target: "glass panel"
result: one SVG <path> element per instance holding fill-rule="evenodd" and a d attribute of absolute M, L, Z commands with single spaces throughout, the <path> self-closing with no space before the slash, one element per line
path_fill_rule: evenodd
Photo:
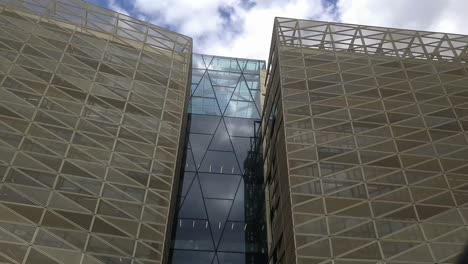
<path fill-rule="evenodd" d="M 246 262 L 246 257 L 244 254 L 232 253 L 228 253 L 220 252 L 216 255 L 218 255 L 219 264 L 245 264 Z"/>
<path fill-rule="evenodd" d="M 179 219 L 176 223 L 177 223 L 176 232 L 176 242 L 174 246 L 175 249 L 204 250 L 214 250 L 213 242 L 210 231 L 208 221 L 204 220 Z"/>
<path fill-rule="evenodd" d="M 214 134 L 216 129 L 217 128 L 220 121 L 220 117 L 203 115 L 189 114 L 190 125 L 190 129 L 189 127 L 191 133 L 213 134 Z"/>
<path fill-rule="evenodd" d="M 246 248 L 245 233 L 245 224 L 240 222 L 227 222 L 225 227 L 224 232 L 219 245 L 219 250 L 223 251 L 236 252 L 244 252 L 248 249 Z"/>
<path fill-rule="evenodd" d="M 255 136 L 254 135 L 254 121 L 249 119 L 235 118 L 229 118 L 225 117 L 224 119 L 226 123 L 227 129 L 230 136 L 251 137 Z"/>
<path fill-rule="evenodd" d="M 177 264 L 191 263 L 195 264 L 199 264 L 212 263 L 212 261 L 214 256 L 214 252 L 201 252 L 182 250 L 174 250 L 172 254 L 172 263 Z"/>
<path fill-rule="evenodd" d="M 189 218 L 193 218 L 206 219 L 206 211 L 201 190 L 200 187 L 200 183 L 197 176 L 194 180 L 182 205 L 179 212 L 179 217 Z"/>
<path fill-rule="evenodd" d="M 229 102 L 230 101 L 235 89 L 230 87 L 215 86 L 214 89 L 215 94 L 222 113 L 224 113 Z"/>
<path fill-rule="evenodd" d="M 180 193 L 181 196 L 186 196 L 189 189 L 189 188 L 193 182 L 193 181 L 195 174 L 194 172 L 184 172 L 182 180 L 182 187 Z"/>
<path fill-rule="evenodd" d="M 189 136 L 190 140 L 190 144 L 196 166 L 199 167 L 203 160 L 206 152 L 211 141 L 213 136 L 212 135 L 196 134 L 191 133 Z"/>
<path fill-rule="evenodd" d="M 214 98 L 215 96 L 210 80 L 206 74 L 201 80 L 193 92 L 193 96 L 199 97 L 203 97 Z"/>
<path fill-rule="evenodd" d="M 259 118 L 259 114 L 256 107 L 254 102 L 250 102 L 238 101 L 231 100 L 227 107 L 225 114 L 226 116 L 233 117 L 251 118 L 255 118 L 257 119 Z"/>
<path fill-rule="evenodd" d="M 205 65 L 201 54 L 193 54 L 192 60 L 193 58 L 192 64 L 193 68 L 205 68 Z M 193 75 L 192 78 L 192 82 L 194 82 L 193 79 Z"/>
<path fill-rule="evenodd" d="M 200 173 L 199 176 L 204 198 L 232 199 L 234 199 L 235 194 L 237 190 L 241 176 L 233 175 L 214 174 L 208 173 Z"/>
<path fill-rule="evenodd" d="M 233 174 L 237 174 L 241 173 L 236 157 L 233 152 L 207 151 L 202 164 L 199 169 L 202 172 L 222 173 Z"/>
<path fill-rule="evenodd" d="M 189 108 L 189 112 L 193 114 L 214 115 L 221 115 L 221 114 L 217 101 L 213 98 L 209 98 L 193 97 L 191 100 Z"/>
<path fill-rule="evenodd" d="M 240 72 L 241 70 L 235 58 L 226 58 L 214 57 L 208 67 L 208 69 L 223 71 L 230 72 Z"/>
<path fill-rule="evenodd" d="M 245 221 L 246 202 L 245 195 L 245 184 L 243 180 L 242 179 L 234 201 L 232 207 L 230 214 L 228 219 L 231 221 Z"/>
<path fill-rule="evenodd" d="M 227 218 L 232 205 L 233 200 L 211 199 L 205 199 L 205 202 L 212 234 L 215 245 L 217 247 L 224 229 Z"/>
<path fill-rule="evenodd" d="M 210 150 L 227 151 L 232 151 L 232 144 L 225 125 L 224 122 L 221 122 L 218 127 L 216 132 L 210 144 L 209 148 Z"/>

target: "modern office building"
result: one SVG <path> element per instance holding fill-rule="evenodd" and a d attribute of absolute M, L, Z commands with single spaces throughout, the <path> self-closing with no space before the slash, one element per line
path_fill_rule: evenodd
<path fill-rule="evenodd" d="M 265 164 L 272 233 L 271 263 L 325 264 L 406 263 L 456 263 L 456 257 L 468 239 L 468 143 L 467 139 L 468 123 L 468 36 L 440 33 L 291 19 L 276 18 L 274 25 L 269 63 L 267 69 L 267 90 L 263 112 L 263 129 Z"/>
<path fill-rule="evenodd" d="M 265 67 L 265 61 L 231 58 L 193 54 L 192 87 L 188 115 L 187 135 L 178 204 L 174 225 L 171 263 L 178 264 L 190 263 L 194 264 L 217 263 L 259 264 L 267 263 L 267 227 L 265 221 L 265 197 L 263 186 L 262 158 L 254 148 L 260 146 L 254 138 L 259 131 L 261 104 L 261 72 Z"/>
<path fill-rule="evenodd" d="M 454 263 L 468 236 L 468 36 L 460 35 L 282 18 L 275 18 L 268 65 L 259 60 L 193 54 L 191 38 L 79 0 L 0 0 L 0 263 L 37 264 L 359 264 Z"/>
<path fill-rule="evenodd" d="M 190 38 L 78 0 L 61 1 L 49 0 L 42 1 L 0 0 L 0 263 L 55 264 L 110 264 L 140 264 L 161 263 L 169 241 L 172 219 L 170 213 L 175 204 L 179 163 L 185 131 L 184 122 L 188 105 L 191 70 L 192 42 Z"/>

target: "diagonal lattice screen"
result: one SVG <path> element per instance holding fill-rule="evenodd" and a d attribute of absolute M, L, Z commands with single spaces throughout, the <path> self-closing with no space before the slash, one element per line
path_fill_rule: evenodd
<path fill-rule="evenodd" d="M 189 83 L 191 62 L 191 39 L 82 1 L 2 1 L 0 5 L 0 263 L 62 263 L 66 264 L 131 263 L 161 263 L 169 218 L 177 157 Z"/>
<path fill-rule="evenodd" d="M 293 259 L 297 263 L 453 263 L 468 238 L 468 180 L 468 144 L 466 131 L 468 131 L 468 76 L 466 60 L 468 37 L 460 35 L 277 18 L 275 25 L 269 69 L 270 73 L 264 116 L 264 134 L 267 150 L 265 154 L 271 202 L 273 238 L 272 258 L 279 263 L 290 263 Z"/>

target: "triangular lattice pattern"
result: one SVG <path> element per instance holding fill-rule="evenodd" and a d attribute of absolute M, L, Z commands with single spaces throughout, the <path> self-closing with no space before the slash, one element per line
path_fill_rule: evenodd
<path fill-rule="evenodd" d="M 273 246 L 272 257 L 284 255 L 280 263 L 363 263 L 454 263 L 468 237 L 468 191 L 468 144 L 466 131 L 468 131 L 468 76 L 466 60 L 468 36 L 277 18 L 275 26 L 267 98 L 264 120 L 264 133 L 266 145 L 266 165 L 270 188 Z"/>
<path fill-rule="evenodd" d="M 191 39 L 79 0 L 61 1 L 44 0 L 19 1 L 1 0 L 0 6 L 0 142 L 0 263 L 56 264 L 161 263 L 163 253 L 180 136 L 190 69 Z"/>
<path fill-rule="evenodd" d="M 172 263 L 226 264 L 231 263 L 266 263 L 266 229 L 264 215 L 264 193 L 262 189 L 263 174 L 248 177 L 244 163 L 251 148 L 255 125 L 259 118 L 260 100 L 260 70 L 264 68 L 264 62 L 252 60 L 244 60 L 194 54 L 193 60 L 192 89 L 192 96 L 190 101 L 187 142 L 185 153 L 185 164 L 179 192 L 179 209 L 176 214 Z M 251 181 L 255 177 L 259 178 L 260 182 Z"/>

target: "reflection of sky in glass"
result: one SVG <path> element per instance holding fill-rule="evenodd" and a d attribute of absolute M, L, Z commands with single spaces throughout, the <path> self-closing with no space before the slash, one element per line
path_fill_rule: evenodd
<path fill-rule="evenodd" d="M 254 102 L 235 101 L 231 100 L 226 110 L 225 115 L 226 116 L 232 117 L 251 118 L 259 118 L 259 115 L 255 106 Z"/>
<path fill-rule="evenodd" d="M 259 119 L 259 92 L 259 69 L 263 66 L 263 62 L 201 55 L 195 55 L 193 62 L 192 93 L 189 110 L 189 148 L 187 152 L 179 199 L 179 209 L 177 213 L 177 226 L 175 230 L 175 240 L 172 263 L 183 263 L 193 257 L 207 258 L 204 263 L 234 263 L 262 264 L 266 262 L 266 247 L 265 222 L 261 211 L 254 217 L 249 216 L 255 208 L 262 210 L 265 203 L 252 205 L 257 200 L 251 193 L 260 194 L 264 198 L 262 186 L 255 186 L 246 181 L 244 162 L 251 149 L 251 139 L 254 135 L 254 122 Z M 193 253 L 199 251 L 214 253 L 197 256 Z M 251 252 L 248 257 L 245 252 Z"/>
<path fill-rule="evenodd" d="M 209 70 L 208 73 L 210 77 L 211 81 L 213 85 L 221 86 L 236 87 L 239 81 L 239 79 L 241 75 L 238 73 L 225 72 Z"/>
<path fill-rule="evenodd" d="M 192 64 L 193 70 L 194 70 L 198 68 L 203 68 L 205 67 L 203 58 L 202 57 L 200 54 L 193 54 L 192 60 L 193 58 Z M 194 82 L 193 79 L 193 75 L 192 78 L 192 82 Z"/>

